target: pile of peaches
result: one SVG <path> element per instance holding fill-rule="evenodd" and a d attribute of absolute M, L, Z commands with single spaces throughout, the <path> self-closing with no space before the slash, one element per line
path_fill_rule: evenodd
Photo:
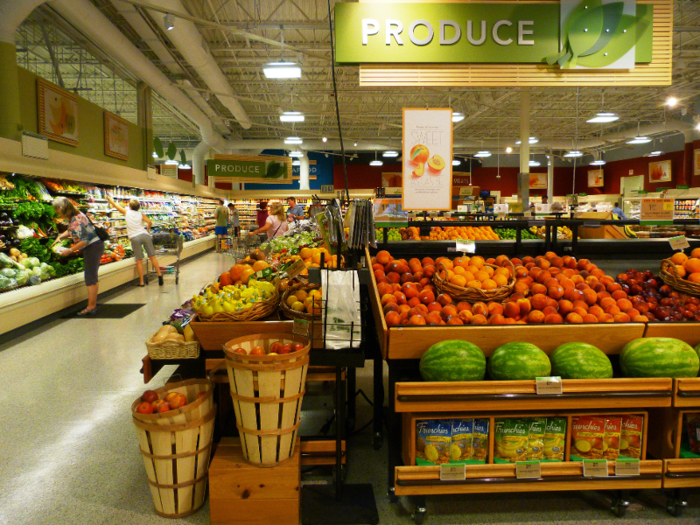
<path fill-rule="evenodd" d="M 512 295 L 505 302 L 457 302 L 447 293 L 438 293 L 432 281 L 436 265 L 441 264 L 447 268 L 448 280 L 459 286 L 472 287 L 490 290 L 506 284 L 511 274 L 507 256 L 502 255 L 494 259 L 485 259 L 481 256 L 450 258 L 394 259 L 387 251 L 380 251 L 371 261 L 387 326 L 412 325 L 474 325 L 592 323 L 621 323 L 650 321 L 634 305 L 621 285 L 588 260 L 562 256 L 549 252 L 543 256 L 509 259 L 515 269 L 516 281 Z"/>

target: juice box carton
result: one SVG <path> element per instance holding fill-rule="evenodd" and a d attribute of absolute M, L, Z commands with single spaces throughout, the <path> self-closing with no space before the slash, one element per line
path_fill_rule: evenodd
<path fill-rule="evenodd" d="M 506 419 L 497 419 L 495 423 L 495 463 L 508 463 L 512 462 L 523 461 L 527 459 L 527 454 L 529 431 L 529 422 L 526 420 L 510 418 Z"/>
<path fill-rule="evenodd" d="M 450 450 L 452 430 L 452 420 L 418 420 L 416 423 L 416 465 L 438 465 L 450 462 Z"/>
<path fill-rule="evenodd" d="M 546 418 L 546 423 L 544 439 L 544 461 L 564 461 L 566 439 L 566 430 L 567 422 L 566 418 Z"/>
<path fill-rule="evenodd" d="M 585 459 L 602 459 L 603 455 L 603 443 L 605 435 L 605 418 L 596 416 L 577 416 L 572 418 L 571 440 L 572 438 L 571 460 L 578 461 Z"/>
<path fill-rule="evenodd" d="M 489 429 L 489 419 L 481 419 L 475 418 L 473 426 L 472 453 L 472 462 L 485 463 L 488 458 L 489 443 L 488 439 Z"/>
<path fill-rule="evenodd" d="M 603 445 L 603 459 L 617 459 L 620 454 L 620 442 L 622 422 L 622 417 L 606 417 L 605 434 Z"/>
<path fill-rule="evenodd" d="M 644 420 L 643 416 L 629 415 L 623 415 L 622 422 L 620 444 L 620 456 L 637 459 L 641 459 L 642 443 L 642 439 Z"/>
<path fill-rule="evenodd" d="M 467 462 L 472 459 L 473 449 L 473 428 L 474 420 L 470 418 L 466 419 L 457 419 L 452 421 L 452 441 L 450 447 L 450 462 Z"/>
<path fill-rule="evenodd" d="M 528 439 L 527 460 L 540 460 L 544 459 L 544 440 L 546 425 L 546 418 L 529 418 L 529 432 Z"/>

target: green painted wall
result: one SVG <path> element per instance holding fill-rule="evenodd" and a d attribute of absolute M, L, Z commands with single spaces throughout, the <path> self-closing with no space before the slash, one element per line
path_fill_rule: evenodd
<path fill-rule="evenodd" d="M 104 155 L 104 109 L 86 100 L 78 97 L 78 111 L 79 143 L 77 147 L 49 140 L 50 149 L 64 152 L 145 171 L 143 131 L 136 125 L 129 122 L 129 160 L 125 161 Z M 18 77 L 21 120 L 24 130 L 38 134 L 37 76 L 23 68 L 18 67 Z M 4 138 L 18 139 L 9 136 Z"/>

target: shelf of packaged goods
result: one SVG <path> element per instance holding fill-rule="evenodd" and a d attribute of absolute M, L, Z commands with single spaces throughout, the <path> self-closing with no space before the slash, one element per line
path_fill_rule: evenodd
<path fill-rule="evenodd" d="M 423 466 L 395 467 L 395 496 L 430 495 L 439 495 L 477 493 L 533 492 L 583 490 L 662 489 L 664 466 L 662 460 L 642 460 L 640 464 L 640 476 L 615 476 L 615 461 L 608 461 L 608 477 L 583 477 L 583 466 L 582 462 L 542 462 L 541 467 L 542 479 L 516 479 L 516 464 L 466 465 L 466 479 L 462 481 L 440 481 L 440 466 Z"/>
<path fill-rule="evenodd" d="M 562 380 L 562 395 L 537 395 L 535 381 L 418 382 L 399 382 L 395 384 L 395 412 L 443 412 L 477 410 L 560 410 L 585 408 L 590 409 L 621 409 L 645 407 L 671 407 L 673 397 L 672 379 L 668 378 L 621 378 L 617 379 L 582 380 Z"/>
<path fill-rule="evenodd" d="M 678 489 L 700 487 L 700 459 L 666 459 L 664 462 L 664 467 L 663 488 L 668 489 Z"/>

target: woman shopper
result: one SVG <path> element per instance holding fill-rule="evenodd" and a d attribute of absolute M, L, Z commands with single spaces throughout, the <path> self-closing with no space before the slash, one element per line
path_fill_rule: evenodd
<path fill-rule="evenodd" d="M 230 226 L 234 229 L 234 233 L 235 237 L 239 237 L 240 233 L 240 219 L 238 211 L 233 203 L 229 203 L 228 205 L 230 220 Z"/>
<path fill-rule="evenodd" d="M 254 231 L 249 232 L 248 235 L 255 235 L 261 233 L 267 233 L 268 240 L 279 236 L 285 233 L 288 229 L 288 225 L 283 205 L 280 203 L 273 203 L 270 207 L 270 213 L 266 220 L 266 223 L 261 227 Z"/>
<path fill-rule="evenodd" d="M 257 218 L 256 216 L 258 228 L 262 228 L 265 224 L 268 216 L 268 201 L 261 201 L 256 211 L 257 213 Z"/>
<path fill-rule="evenodd" d="M 143 250 L 145 249 L 147 255 L 157 272 L 159 285 L 163 286 L 163 278 L 159 264 L 155 255 L 155 250 L 150 232 L 152 225 L 152 221 L 145 215 L 140 212 L 140 202 L 135 198 L 130 200 L 129 205 L 129 209 L 126 209 L 115 202 L 109 194 L 107 194 L 107 199 L 113 207 L 125 216 L 128 237 L 130 241 L 136 262 L 136 265 L 139 278 L 139 286 L 144 287 Z M 144 222 L 146 226 L 144 229 Z"/>
<path fill-rule="evenodd" d="M 61 254 L 63 256 L 81 251 L 84 259 L 84 277 L 88 292 L 88 306 L 77 314 L 81 316 L 90 315 L 97 313 L 98 279 L 98 274 L 100 263 L 104 250 L 104 243 L 95 232 L 95 227 L 87 216 L 77 210 L 68 198 L 58 197 L 53 202 L 54 209 L 59 216 L 68 221 L 68 229 L 57 237 L 52 246 L 66 238 L 71 237 L 74 243 L 72 247 Z"/>
<path fill-rule="evenodd" d="M 228 226 L 229 212 L 228 208 L 224 206 L 224 200 L 218 198 L 219 205 L 216 209 L 214 215 L 216 220 L 215 227 L 215 232 L 217 239 L 216 252 L 221 254 L 224 239 L 227 237 L 228 231 L 227 232 Z"/>

